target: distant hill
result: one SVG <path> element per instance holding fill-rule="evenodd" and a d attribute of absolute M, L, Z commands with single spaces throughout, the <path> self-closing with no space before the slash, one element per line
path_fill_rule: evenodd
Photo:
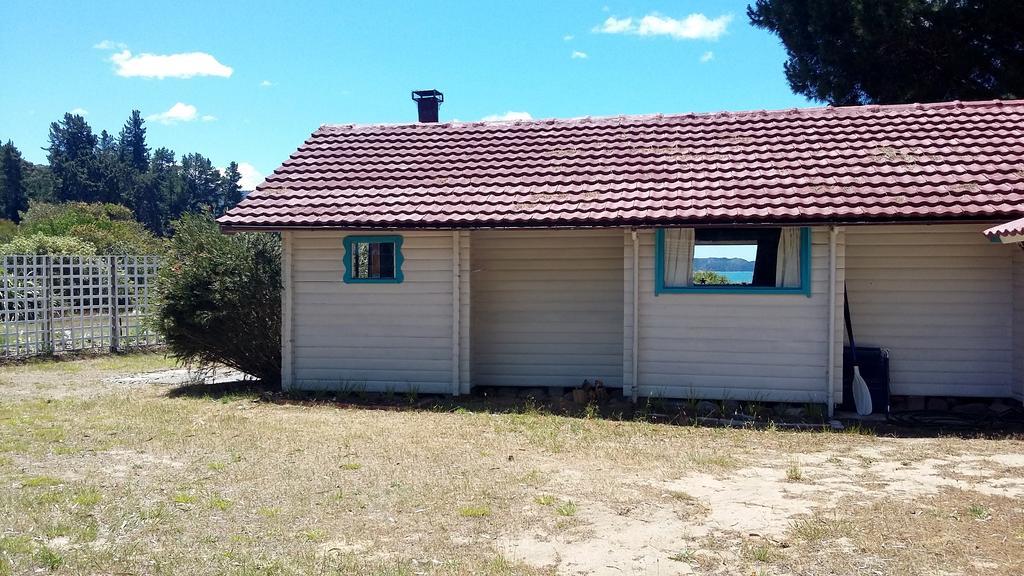
<path fill-rule="evenodd" d="M 754 271 L 754 262 L 739 258 L 694 258 L 693 265 L 695 271 L 713 271 L 722 272 L 745 271 Z"/>

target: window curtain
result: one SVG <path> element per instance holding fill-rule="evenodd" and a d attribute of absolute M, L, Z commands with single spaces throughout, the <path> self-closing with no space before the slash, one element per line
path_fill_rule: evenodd
<path fill-rule="evenodd" d="M 693 228 L 673 228 L 664 230 L 664 286 L 669 287 L 689 287 L 692 283 L 692 275 L 691 271 L 694 252 L 695 234 Z"/>
<path fill-rule="evenodd" d="M 789 288 L 799 288 L 801 284 L 801 268 L 800 264 L 801 248 L 801 228 L 789 227 L 781 230 L 778 246 L 776 269 L 776 287 Z"/>

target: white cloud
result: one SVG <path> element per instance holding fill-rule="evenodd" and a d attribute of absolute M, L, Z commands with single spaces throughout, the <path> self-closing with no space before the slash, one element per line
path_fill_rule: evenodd
<path fill-rule="evenodd" d="M 573 51 L 571 55 L 572 60 L 573 59 L 587 59 L 589 55 L 585 52 L 581 51 Z"/>
<path fill-rule="evenodd" d="M 214 121 L 218 118 L 212 115 L 207 114 L 200 117 L 203 122 L 209 122 Z"/>
<path fill-rule="evenodd" d="M 126 48 L 110 56 L 110 61 L 114 63 L 116 75 L 127 77 L 139 77 L 163 79 L 168 77 L 188 79 L 197 76 L 207 76 L 230 77 L 233 72 L 232 68 L 222 64 L 212 55 L 202 52 L 194 52 L 164 55 L 144 53 L 133 55 L 131 51 Z"/>
<path fill-rule="evenodd" d="M 245 162 L 238 162 L 238 170 L 241 176 L 239 184 L 243 191 L 253 191 L 257 186 L 263 182 L 264 178 L 263 174 L 258 171 L 252 164 Z M 227 167 L 217 168 L 221 175 L 225 173 Z"/>
<path fill-rule="evenodd" d="M 531 113 L 525 112 L 507 111 L 506 113 L 499 115 L 489 115 L 481 119 L 486 122 L 505 121 L 532 120 Z"/>
<path fill-rule="evenodd" d="M 710 51 L 706 51 L 701 55 L 699 59 L 701 63 L 705 63 L 709 62 L 714 59 L 714 52 Z"/>
<path fill-rule="evenodd" d="M 595 32 L 611 34 L 633 34 L 643 36 L 669 36 L 675 39 L 698 40 L 716 40 L 726 32 L 729 24 L 733 20 L 733 15 L 723 15 L 712 19 L 701 13 L 693 13 L 681 19 L 677 19 L 660 15 L 655 12 L 641 17 L 637 23 L 631 17 L 619 19 L 613 16 L 608 18 L 600 25 L 594 28 Z"/>
<path fill-rule="evenodd" d="M 105 50 L 123 50 L 127 48 L 127 47 L 124 43 L 111 41 L 112 40 L 102 40 L 93 46 L 94 49 Z"/>
<path fill-rule="evenodd" d="M 243 190 L 253 190 L 264 180 L 264 176 L 251 164 L 246 162 L 241 162 L 238 166 L 241 176 L 240 185 Z"/>
<path fill-rule="evenodd" d="M 270 81 L 265 79 L 260 82 L 259 86 L 262 87 L 270 87 L 274 85 L 274 83 Z"/>
<path fill-rule="evenodd" d="M 183 122 L 190 122 L 199 118 L 198 112 L 195 106 L 181 102 L 177 102 L 167 110 L 167 111 L 147 116 L 146 120 L 158 122 L 167 125 Z M 207 118 L 213 119 L 213 117 L 208 115 L 202 117 L 204 121 L 208 121 Z"/>
<path fill-rule="evenodd" d="M 84 116 L 88 115 L 88 110 L 85 109 L 80 107 L 77 107 L 73 109 L 68 112 L 73 115 Z"/>
<path fill-rule="evenodd" d="M 613 16 L 609 16 L 601 25 L 594 28 L 593 31 L 603 33 L 613 34 L 620 33 L 634 32 L 635 28 L 633 24 L 632 18 L 619 19 Z"/>
<path fill-rule="evenodd" d="M 563 36 L 563 41 L 570 41 L 574 39 L 574 35 L 570 34 L 567 34 Z"/>

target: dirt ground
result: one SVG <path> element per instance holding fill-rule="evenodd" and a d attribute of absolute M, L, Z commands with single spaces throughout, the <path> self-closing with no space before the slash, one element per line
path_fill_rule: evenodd
<path fill-rule="evenodd" d="M 888 437 L 859 428 L 851 432 L 744 430 L 553 415 L 531 405 L 495 413 L 471 404 L 424 408 L 420 398 L 389 399 L 387 409 L 375 409 L 373 398 L 360 398 L 361 407 L 329 402 L 269 401 L 253 383 L 208 386 L 188 382 L 188 374 L 157 355 L 144 355 L 0 367 L 0 574 L 615 574 L 1024 574 L 1024 441 L 1018 437 Z M 221 373 L 218 380 L 233 381 L 237 375 Z"/>

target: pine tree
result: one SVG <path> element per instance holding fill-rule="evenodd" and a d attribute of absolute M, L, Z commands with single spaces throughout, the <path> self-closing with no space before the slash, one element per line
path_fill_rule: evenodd
<path fill-rule="evenodd" d="M 0 206 L 2 206 L 2 213 L 1 217 L 16 222 L 20 222 L 20 213 L 28 208 L 27 192 L 24 181 L 23 162 L 20 151 L 16 147 L 10 140 L 0 148 L 0 179 L 2 179 L 2 196 L 0 196 Z"/>
<path fill-rule="evenodd" d="M 146 172 L 150 163 L 150 153 L 146 143 L 146 129 L 139 110 L 133 110 L 118 136 L 118 148 L 121 161 L 129 165 L 138 173 Z"/>
<path fill-rule="evenodd" d="M 221 178 L 220 186 L 219 201 L 216 211 L 216 215 L 221 215 L 242 200 L 242 189 L 240 184 L 241 176 L 237 162 L 232 161 L 225 170 Z"/>
<path fill-rule="evenodd" d="M 102 180 L 96 156 L 96 150 L 98 139 L 82 116 L 66 113 L 61 121 L 50 124 L 48 158 L 52 173 L 55 179 L 55 196 L 58 201 L 81 201 L 92 202 L 100 199 L 102 187 Z"/>
<path fill-rule="evenodd" d="M 181 212 L 175 212 L 174 207 L 185 203 L 181 200 L 183 196 L 180 169 L 176 163 L 174 151 L 161 147 L 154 151 L 145 187 L 138 191 L 134 208 L 138 219 L 156 233 L 164 234 L 170 232 L 170 222 Z"/>
<path fill-rule="evenodd" d="M 1024 29 L 1024 15 L 1019 0 L 758 0 L 746 11 L 753 26 L 776 33 L 788 52 L 785 75 L 793 91 L 812 99 L 838 105 L 877 103 L 881 104 L 1024 97 L 1024 44 L 1020 30 Z"/>
<path fill-rule="evenodd" d="M 210 160 L 197 153 L 182 156 L 181 167 L 181 174 L 183 182 L 184 201 L 182 205 L 177 206 L 182 212 L 172 211 L 174 219 L 186 212 L 196 212 L 206 209 L 216 209 L 219 204 L 218 199 L 220 176 Z"/>

